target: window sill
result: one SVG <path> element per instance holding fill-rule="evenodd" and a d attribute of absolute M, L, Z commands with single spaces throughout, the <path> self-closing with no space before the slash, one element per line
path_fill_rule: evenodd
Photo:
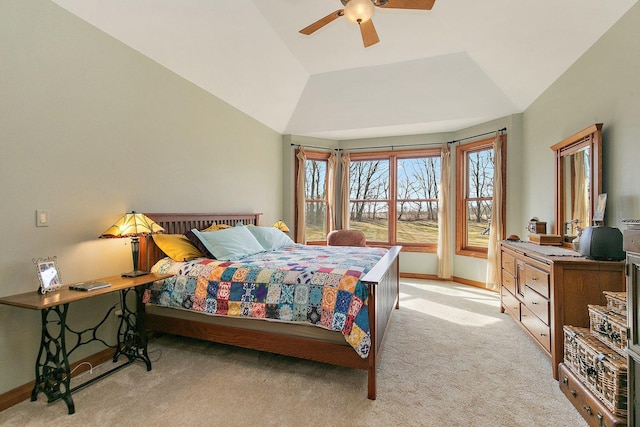
<path fill-rule="evenodd" d="M 435 246 L 430 247 L 408 246 L 402 243 L 397 243 L 396 246 L 402 246 L 401 252 L 424 253 L 437 253 L 437 247 Z M 373 247 L 379 247 L 388 249 L 395 245 L 372 242 L 368 242 L 366 246 Z M 325 242 L 307 242 L 307 245 L 320 245 L 327 246 Z"/>
<path fill-rule="evenodd" d="M 487 252 L 486 250 L 482 251 L 478 250 L 460 249 L 456 251 L 455 255 L 465 256 L 474 258 L 478 258 L 487 259 Z"/>

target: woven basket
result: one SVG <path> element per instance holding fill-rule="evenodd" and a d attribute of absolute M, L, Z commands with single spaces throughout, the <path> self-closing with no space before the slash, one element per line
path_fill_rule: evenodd
<path fill-rule="evenodd" d="M 608 307 L 593 305 L 588 305 L 589 316 L 590 320 L 590 330 L 592 335 L 618 353 L 622 356 L 626 356 L 625 350 L 627 346 L 627 318 L 615 312 L 608 309 Z"/>
<path fill-rule="evenodd" d="M 589 329 L 564 325 L 564 363 L 591 391 L 613 414 L 623 417 L 627 417 L 627 361 L 600 341 L 592 336 Z"/>
<path fill-rule="evenodd" d="M 621 292 L 603 291 L 604 296 L 607 300 L 607 308 L 612 311 L 623 316 L 627 316 L 627 296 L 626 292 Z"/>

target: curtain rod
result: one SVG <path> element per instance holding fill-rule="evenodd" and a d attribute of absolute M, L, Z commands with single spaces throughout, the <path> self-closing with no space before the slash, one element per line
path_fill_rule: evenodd
<path fill-rule="evenodd" d="M 392 149 L 390 150 L 412 147 L 423 147 L 436 146 L 441 147 L 443 143 L 424 143 L 422 144 L 413 144 L 405 145 L 391 146 L 393 145 L 385 146 L 361 147 L 349 148 L 351 149 L 338 148 L 338 151 L 353 151 L 360 150 L 383 149 Z"/>
<path fill-rule="evenodd" d="M 324 150 L 330 151 L 339 150 L 339 149 L 330 148 L 326 147 L 321 147 L 309 145 L 297 144 L 291 143 L 290 145 L 293 147 L 306 147 Z"/>
<path fill-rule="evenodd" d="M 496 131 L 492 131 L 463 138 L 462 138 L 458 140 L 454 140 L 446 143 L 448 144 L 452 144 L 460 142 L 466 140 L 471 139 L 482 136 L 493 134 L 497 132 L 503 132 L 507 130 L 508 129 L 505 127 Z"/>
<path fill-rule="evenodd" d="M 415 144 L 395 146 L 385 146 L 363 147 L 358 147 L 349 149 L 339 148 L 333 148 L 313 146 L 310 145 L 296 144 L 291 143 L 290 145 L 296 147 L 306 147 L 325 150 L 330 151 L 349 151 L 360 150 L 383 149 L 390 149 L 410 147 L 415 147 L 442 146 L 442 143 L 435 143 Z"/>
<path fill-rule="evenodd" d="M 434 143 L 414 144 L 394 146 L 392 145 L 385 146 L 363 147 L 358 147 L 349 149 L 339 148 L 332 148 L 298 144 L 291 143 L 290 146 L 300 147 L 302 146 L 312 148 L 325 150 L 330 151 L 336 150 L 337 151 L 351 151 L 360 150 L 383 149 L 389 149 L 393 150 L 397 148 L 418 147 L 443 146 L 441 143 Z M 508 129 L 505 127 L 497 130 L 471 136 L 447 142 L 447 144 L 452 144 L 460 142 L 466 140 L 476 138 L 482 136 L 493 134 L 496 132 L 504 132 Z"/>

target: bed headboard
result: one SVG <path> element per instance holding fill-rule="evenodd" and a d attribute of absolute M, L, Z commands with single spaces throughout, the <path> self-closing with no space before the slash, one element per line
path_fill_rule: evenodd
<path fill-rule="evenodd" d="M 194 228 L 201 230 L 206 228 L 214 223 L 235 226 L 239 221 L 246 225 L 254 225 L 258 226 L 261 213 L 220 214 L 198 213 L 146 213 L 144 214 L 165 229 L 165 234 L 183 234 Z M 140 245 L 139 266 L 140 270 L 147 271 L 159 260 L 165 256 L 164 253 L 157 248 L 151 237 L 147 239 L 140 239 Z"/>

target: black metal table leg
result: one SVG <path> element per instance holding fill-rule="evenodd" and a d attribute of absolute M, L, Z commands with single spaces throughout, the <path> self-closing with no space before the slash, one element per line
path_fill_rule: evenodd
<path fill-rule="evenodd" d="M 58 399 L 63 399 L 67 405 L 69 414 L 73 414 L 75 409 L 70 386 L 71 375 L 65 341 L 66 319 L 69 303 L 41 310 L 42 322 L 42 333 L 39 353 L 35 363 L 36 379 L 30 400 L 35 401 L 39 392 L 44 392 L 50 403 Z"/>
<path fill-rule="evenodd" d="M 150 273 L 143 276 L 127 277 L 120 275 L 96 279 L 97 282 L 105 282 L 110 285 L 90 292 L 79 292 L 69 286 L 60 287 L 55 294 L 42 294 L 36 291 L 8 296 L 0 298 L 0 304 L 41 311 L 41 337 L 39 349 L 35 364 L 35 383 L 31 392 L 31 400 L 36 401 L 40 392 L 45 394 L 49 403 L 61 399 L 66 403 L 69 415 L 75 413 L 74 401 L 71 396 L 76 391 L 111 374 L 139 360 L 144 362 L 148 372 L 152 367 L 148 352 L 147 332 L 145 326 L 143 296 L 146 286 L 156 281 L 168 278 L 171 274 L 158 274 Z M 75 365 L 92 364 L 88 359 L 84 361 L 80 360 L 71 365 L 69 361 L 76 349 L 89 344 L 98 342 L 109 348 L 114 349 L 113 362 L 117 362 L 120 356 L 124 355 L 126 359 L 99 374 L 90 373 L 89 379 L 78 378 L 78 382 L 83 381 L 72 388 L 71 367 Z M 109 308 L 97 325 L 81 330 L 74 330 L 67 324 L 68 312 L 71 303 L 109 294 L 114 294 L 120 291 L 120 301 Z M 119 306 L 122 310 L 115 339 L 116 343 L 111 345 L 114 324 L 109 321 Z M 101 361 L 103 356 L 97 353 L 96 357 Z"/>
<path fill-rule="evenodd" d="M 116 362 L 120 355 L 126 356 L 131 363 L 137 359 L 142 360 L 146 365 L 147 371 L 151 371 L 151 362 L 148 355 L 146 331 L 144 325 L 144 306 L 142 299 L 144 287 L 135 287 L 121 290 L 121 297 L 122 315 L 118 331 L 118 339 L 117 348 L 112 361 Z M 129 292 L 135 292 L 135 308 L 132 310 L 127 299 Z"/>

